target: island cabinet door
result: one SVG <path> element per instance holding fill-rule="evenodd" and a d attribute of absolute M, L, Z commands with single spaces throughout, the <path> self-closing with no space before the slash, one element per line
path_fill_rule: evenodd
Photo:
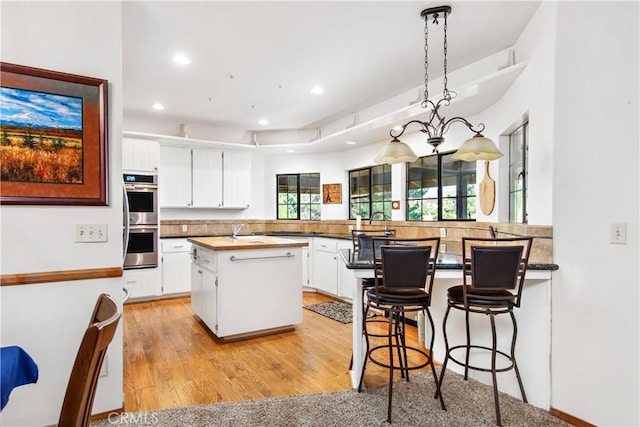
<path fill-rule="evenodd" d="M 217 288 L 216 275 L 208 269 L 202 269 L 202 314 L 201 318 L 211 331 L 217 333 L 218 324 L 217 307 L 218 292 Z"/>
<path fill-rule="evenodd" d="M 221 337 L 254 332 L 302 323 L 302 289 L 300 285 L 302 281 L 302 249 L 296 248 L 241 250 L 220 252 L 218 259 L 218 327 L 217 335 Z"/>
<path fill-rule="evenodd" d="M 193 311 L 199 318 L 203 319 L 202 308 L 202 301 L 203 297 L 202 292 L 203 268 L 197 264 L 192 262 L 191 267 L 191 306 Z"/>

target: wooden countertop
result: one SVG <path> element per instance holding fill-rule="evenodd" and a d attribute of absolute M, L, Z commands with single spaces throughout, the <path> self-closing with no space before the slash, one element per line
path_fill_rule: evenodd
<path fill-rule="evenodd" d="M 188 241 L 192 243 L 214 251 L 234 250 L 257 249 L 283 248 L 292 247 L 306 247 L 309 243 L 285 238 L 262 235 L 252 235 L 248 236 L 238 236 L 237 240 L 226 236 L 222 237 L 198 237 L 188 238 Z"/>

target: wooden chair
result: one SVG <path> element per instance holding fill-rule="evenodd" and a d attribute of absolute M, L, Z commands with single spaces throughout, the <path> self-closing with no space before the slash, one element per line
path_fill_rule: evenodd
<path fill-rule="evenodd" d="M 82 339 L 70 376 L 58 423 L 59 427 L 85 427 L 90 425 L 91 413 L 99 375 L 107 348 L 114 336 L 121 315 L 115 302 L 108 294 L 101 294 L 98 298 L 89 324 Z"/>

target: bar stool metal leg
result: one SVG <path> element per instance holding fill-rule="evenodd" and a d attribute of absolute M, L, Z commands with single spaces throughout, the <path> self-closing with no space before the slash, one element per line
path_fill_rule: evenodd
<path fill-rule="evenodd" d="M 491 369 L 493 388 L 497 425 L 502 427 L 500 412 L 498 391 L 497 384 L 496 360 L 497 356 L 497 338 L 495 324 L 495 316 L 492 312 L 489 316 L 490 316 L 492 335 L 492 344 L 491 365 Z M 468 361 L 467 364 L 468 367 Z"/>
<path fill-rule="evenodd" d="M 517 325 L 514 313 L 511 311 L 510 313 L 512 321 L 513 327 L 513 331 L 511 347 L 511 358 L 516 376 L 522 396 L 523 402 L 528 403 L 521 378 L 517 364 L 515 354 L 515 348 L 517 332 Z"/>

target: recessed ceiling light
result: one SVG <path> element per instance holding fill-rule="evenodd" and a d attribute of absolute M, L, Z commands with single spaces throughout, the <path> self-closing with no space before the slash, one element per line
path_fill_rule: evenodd
<path fill-rule="evenodd" d="M 358 142 L 354 141 L 349 140 L 344 142 L 348 145 L 356 145 L 357 143 Z"/>
<path fill-rule="evenodd" d="M 160 103 L 154 103 L 152 106 L 153 109 L 156 110 L 160 111 L 165 109 L 164 105 Z"/>
<path fill-rule="evenodd" d="M 259 124 L 265 126 L 263 125 L 268 125 L 269 123 L 269 121 L 265 119 L 261 119 L 260 121 L 259 119 Z"/>
<path fill-rule="evenodd" d="M 396 131 L 400 131 L 402 130 L 402 126 L 400 125 L 393 127 L 392 129 Z"/>
<path fill-rule="evenodd" d="M 319 86 L 315 86 L 311 88 L 310 92 L 313 94 L 320 94 L 324 93 L 325 89 Z"/>
<path fill-rule="evenodd" d="M 293 153 L 296 151 L 292 149 L 287 149 L 286 152 L 289 153 Z"/>
<path fill-rule="evenodd" d="M 178 54 L 173 57 L 173 62 L 179 65 L 188 65 L 192 62 L 191 61 L 186 55 L 182 54 Z"/>

